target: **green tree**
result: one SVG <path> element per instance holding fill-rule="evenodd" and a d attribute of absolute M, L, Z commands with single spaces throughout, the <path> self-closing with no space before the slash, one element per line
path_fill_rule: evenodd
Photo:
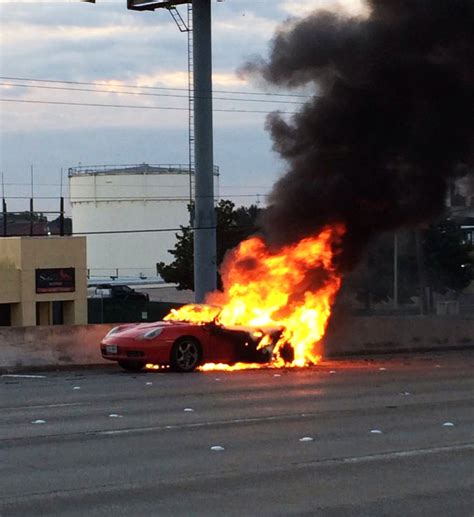
<path fill-rule="evenodd" d="M 251 235 L 257 232 L 256 220 L 259 210 L 257 206 L 235 208 L 235 204 L 229 200 L 221 200 L 216 207 L 216 255 L 217 265 L 220 265 L 227 251 L 233 248 Z M 194 275 L 193 230 L 188 226 L 181 226 L 180 232 L 175 234 L 176 238 L 175 248 L 168 250 L 174 258 L 170 265 L 163 262 L 157 263 L 157 271 L 164 281 L 177 284 L 177 288 L 181 290 L 186 289 L 194 290 Z M 222 285 L 218 275 L 218 286 Z"/>

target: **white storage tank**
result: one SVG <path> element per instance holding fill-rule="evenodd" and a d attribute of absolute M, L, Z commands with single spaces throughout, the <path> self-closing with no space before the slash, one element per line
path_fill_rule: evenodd
<path fill-rule="evenodd" d="M 74 234 L 85 234 L 87 238 L 87 260 L 90 276 L 100 277 L 113 276 L 149 277 L 156 276 L 156 263 L 162 261 L 169 263 L 173 257 L 167 251 L 175 246 L 176 239 L 175 235 L 181 225 L 189 225 L 190 217 L 188 207 L 194 194 L 194 186 L 193 175 L 189 175 L 189 167 L 184 165 L 142 165 L 100 166 L 85 166 L 70 168 L 68 172 L 73 230 Z M 215 196 L 217 200 L 219 172 L 215 166 L 214 175 Z"/>

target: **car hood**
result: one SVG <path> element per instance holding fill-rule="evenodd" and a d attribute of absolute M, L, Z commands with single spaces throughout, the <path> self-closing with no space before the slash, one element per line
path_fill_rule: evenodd
<path fill-rule="evenodd" d="M 128 336 L 132 337 L 133 336 L 141 335 L 147 332 L 158 328 L 167 329 L 179 328 L 183 331 L 186 327 L 193 328 L 200 326 L 199 324 L 191 322 L 179 321 L 161 321 L 143 323 L 119 325 L 119 330 L 114 335 L 126 337 Z M 274 335 L 283 331 L 282 327 L 274 327 L 242 326 L 238 325 L 232 326 L 225 326 L 217 325 L 217 327 L 224 330 L 245 332 L 252 334 L 258 330 L 264 334 Z"/>
<path fill-rule="evenodd" d="M 155 329 L 160 328 L 166 329 L 177 328 L 177 327 L 182 328 L 186 326 L 195 326 L 195 324 L 185 322 L 175 321 L 157 321 L 155 322 L 140 323 L 134 324 L 118 325 L 119 329 L 114 335 L 121 336 L 133 336 L 138 334 L 142 334 Z"/>

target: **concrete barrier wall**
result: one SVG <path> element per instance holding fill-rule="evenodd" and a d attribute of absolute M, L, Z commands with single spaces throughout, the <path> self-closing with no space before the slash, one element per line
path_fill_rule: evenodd
<path fill-rule="evenodd" d="M 381 353 L 407 351 L 440 350 L 466 348 L 474 348 L 474 320 L 457 317 L 444 317 L 428 316 L 426 317 L 355 317 L 333 322 L 324 341 L 324 355 L 329 357 L 370 353 Z M 101 358 L 99 346 L 101 339 L 114 325 L 110 324 L 91 325 L 0 328 L 0 369 L 7 370 L 29 367 L 101 364 L 111 364 Z"/>
<path fill-rule="evenodd" d="M 333 356 L 370 353 L 383 353 L 392 352 L 474 348 L 474 319 L 448 316 L 444 317 L 434 316 L 375 316 L 371 317 L 356 317 L 334 320 L 328 330 L 324 343 L 324 354 L 329 357 Z"/>
<path fill-rule="evenodd" d="M 55 366 L 64 365 L 81 365 L 111 363 L 102 358 L 99 345 L 102 338 L 114 325 L 108 324 L 101 325 L 49 326 L 27 327 L 0 327 L 0 369 L 11 369 L 27 367 Z"/>

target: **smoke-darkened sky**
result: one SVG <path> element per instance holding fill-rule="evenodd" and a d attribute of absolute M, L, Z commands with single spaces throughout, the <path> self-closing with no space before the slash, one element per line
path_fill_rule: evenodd
<path fill-rule="evenodd" d="M 342 222 L 348 227 L 342 263 L 350 267 L 371 237 L 382 231 L 427 221 L 442 210 L 448 181 L 473 166 L 474 83 L 474 2 L 467 0 L 370 0 L 370 17 L 358 18 L 343 16 L 333 12 L 319 12 L 300 21 L 282 26 L 273 40 L 269 56 L 251 60 L 243 70 L 264 79 L 267 83 L 285 88 L 312 84 L 318 94 L 293 117 L 271 115 L 266 122 L 274 143 L 274 148 L 287 164 L 287 174 L 278 181 L 270 197 L 271 206 L 263 222 L 266 234 L 275 243 L 285 243 L 315 232 L 327 223 Z"/>

